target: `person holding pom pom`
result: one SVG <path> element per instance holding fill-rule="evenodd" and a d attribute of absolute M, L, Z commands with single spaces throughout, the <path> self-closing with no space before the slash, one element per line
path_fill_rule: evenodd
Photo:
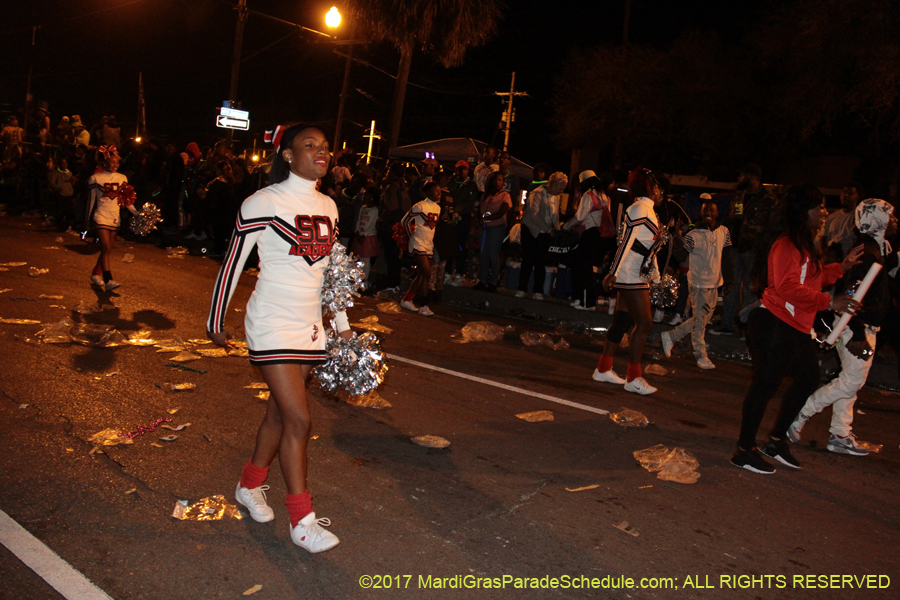
<path fill-rule="evenodd" d="M 99 146 L 98 151 L 98 163 L 101 167 L 88 181 L 90 196 L 87 208 L 87 221 L 92 223 L 97 231 L 101 247 L 101 251 L 91 277 L 91 284 L 103 288 L 108 293 L 121 285 L 112 278 L 110 257 L 117 230 L 120 225 L 120 208 L 125 206 L 134 216 L 138 213 L 134 206 L 135 193 L 126 176 L 118 172 L 120 159 L 115 146 Z"/>
<path fill-rule="evenodd" d="M 260 257 L 258 282 L 246 308 L 245 328 L 251 364 L 258 366 L 271 392 L 265 416 L 257 431 L 255 449 L 238 482 L 235 497 L 258 523 L 272 521 L 275 512 L 268 506 L 265 493 L 268 469 L 277 454 L 287 489 L 286 503 L 290 519 L 290 533 L 293 543 L 314 554 L 337 546 L 340 539 L 325 529 L 331 521 L 316 517 L 307 485 L 307 447 L 311 425 L 306 383 L 312 367 L 326 361 L 326 333 L 323 329 L 321 296 L 325 271 L 338 236 L 338 211 L 332 199 L 316 190 L 317 180 L 327 173 L 330 157 L 328 142 L 320 130 L 303 124 L 287 127 L 277 144 L 269 184 L 242 203 L 230 245 L 217 279 L 207 325 L 207 337 L 220 346 L 228 346 L 230 336 L 224 325 L 226 311 L 240 273 L 254 245 Z M 347 340 L 352 336 L 345 312 L 338 312 L 334 319 L 338 333 Z"/>

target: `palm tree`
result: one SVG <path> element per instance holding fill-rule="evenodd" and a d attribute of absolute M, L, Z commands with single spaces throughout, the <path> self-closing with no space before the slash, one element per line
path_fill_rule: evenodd
<path fill-rule="evenodd" d="M 461 64 L 468 49 L 485 43 L 495 31 L 503 6 L 501 0 L 348 0 L 351 16 L 363 27 L 371 39 L 388 41 L 398 49 L 401 57 L 394 92 L 387 151 L 397 146 L 408 78 L 414 51 L 418 48 L 431 54 L 445 67 L 457 66 Z"/>

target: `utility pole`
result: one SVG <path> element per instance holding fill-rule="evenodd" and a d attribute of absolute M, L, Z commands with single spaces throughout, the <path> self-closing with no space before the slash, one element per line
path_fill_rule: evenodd
<path fill-rule="evenodd" d="M 26 84 L 26 96 L 22 128 L 26 133 L 26 139 L 31 114 L 30 112 L 33 99 L 32 96 L 32 82 L 33 66 L 35 58 L 36 33 L 39 26 L 34 25 L 33 28 L 27 79 Z"/>
<path fill-rule="evenodd" d="M 239 0 L 238 9 L 238 14 L 235 33 L 235 40 L 228 100 L 232 101 L 233 104 L 236 100 L 238 81 L 241 58 L 243 31 L 248 12 L 246 5 L 246 0 Z M 229 129 L 229 144 L 233 139 L 234 129 Z"/>
<path fill-rule="evenodd" d="M 515 114 L 513 108 L 513 101 L 515 96 L 528 96 L 527 92 L 515 92 L 515 72 L 512 73 L 510 92 L 495 92 L 494 94 L 498 96 L 506 96 L 507 98 L 505 111 L 503 112 L 501 121 L 504 125 L 505 134 L 504 138 L 503 151 L 507 151 L 510 131 Z"/>
<path fill-rule="evenodd" d="M 332 148 L 336 151 L 340 148 L 342 133 L 342 125 L 346 101 L 348 96 L 348 92 L 351 70 L 353 59 L 354 44 L 350 43 L 348 46 L 344 75 L 340 97 L 339 106 L 335 131 L 334 143 Z M 354 38 L 354 25 L 351 21 L 350 31 L 349 33 L 351 42 Z"/>

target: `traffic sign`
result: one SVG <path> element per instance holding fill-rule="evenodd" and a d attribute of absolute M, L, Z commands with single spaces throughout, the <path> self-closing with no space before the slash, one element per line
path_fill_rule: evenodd
<path fill-rule="evenodd" d="M 220 114 L 223 115 L 249 121 L 249 112 L 241 110 L 225 107 L 221 107 L 220 110 Z"/>
<path fill-rule="evenodd" d="M 249 119 L 241 119 L 222 114 L 217 116 L 216 123 L 218 127 L 223 128 L 246 130 L 249 130 Z"/>

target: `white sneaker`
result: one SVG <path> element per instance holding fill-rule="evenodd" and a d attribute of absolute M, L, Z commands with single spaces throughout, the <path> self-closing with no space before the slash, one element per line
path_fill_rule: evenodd
<path fill-rule="evenodd" d="M 665 331 L 661 333 L 661 340 L 662 348 L 666 357 L 671 357 L 671 353 L 674 346 L 674 341 L 672 340 L 670 332 Z"/>
<path fill-rule="evenodd" d="M 620 377 L 611 369 L 604 372 L 599 372 L 596 368 L 591 378 L 595 381 L 600 382 L 612 383 L 619 385 L 625 384 L 626 380 Z"/>
<path fill-rule="evenodd" d="M 406 300 L 402 300 L 400 303 L 401 308 L 415 312 L 419 312 L 419 308 L 415 306 L 413 302 Z"/>
<path fill-rule="evenodd" d="M 317 553 L 326 551 L 337 546 L 340 542 L 336 536 L 323 528 L 331 525 L 330 520 L 326 518 L 316 519 L 315 513 L 311 512 L 298 523 L 296 527 L 290 527 L 290 533 L 293 543 L 305 549 L 311 553 Z"/>
<path fill-rule="evenodd" d="M 787 436 L 790 441 L 795 444 L 800 443 L 802 430 L 807 420 L 801 413 L 790 426 L 787 431 Z"/>
<path fill-rule="evenodd" d="M 208 239 L 208 235 L 204 232 L 202 232 L 194 238 L 198 241 L 204 241 Z"/>
<path fill-rule="evenodd" d="M 665 312 L 661 309 L 656 309 L 653 314 L 653 319 L 652 319 L 654 323 L 658 323 L 662 322 L 662 321 L 665 316 Z"/>
<path fill-rule="evenodd" d="M 533 299 L 539 301 L 540 301 L 544 300 L 544 296 L 540 293 L 534 293 L 533 295 Z"/>
<path fill-rule="evenodd" d="M 707 370 L 716 369 L 715 365 L 706 357 L 704 357 L 697 360 L 697 365 L 700 369 Z"/>
<path fill-rule="evenodd" d="M 433 316 L 434 314 L 427 306 L 423 306 L 418 309 L 418 313 L 423 316 L 430 317 L 428 316 Z"/>
<path fill-rule="evenodd" d="M 577 299 L 570 303 L 570 307 L 576 308 L 576 309 L 584 307 L 582 305 L 580 300 Z"/>
<path fill-rule="evenodd" d="M 91 284 L 97 286 L 102 287 L 105 285 L 103 279 L 101 275 L 92 275 L 90 280 Z"/>
<path fill-rule="evenodd" d="M 525 292 L 520 290 L 517 290 L 514 295 L 515 298 L 524 298 L 525 296 Z"/>
<path fill-rule="evenodd" d="M 450 286 L 455 287 L 459 287 L 463 285 L 463 280 L 462 276 L 459 275 L 452 277 L 449 283 Z"/>
<path fill-rule="evenodd" d="M 640 395 L 648 395 L 657 391 L 657 388 L 652 386 L 642 377 L 638 377 L 629 382 L 625 383 L 624 387 L 625 391 L 636 393 Z"/>
<path fill-rule="evenodd" d="M 676 326 L 684 322 L 684 320 L 681 314 L 676 314 L 669 322 L 670 327 L 671 326 Z"/>
<path fill-rule="evenodd" d="M 448 273 L 445 273 L 443 280 L 443 283 L 446 284 L 450 284 L 450 283 L 452 280 L 452 275 Z"/>
<path fill-rule="evenodd" d="M 596 310 L 595 306 L 583 306 L 579 304 L 578 306 L 575 306 L 576 310 L 589 311 L 594 311 Z"/>
<path fill-rule="evenodd" d="M 184 236 L 184 239 L 187 240 L 194 240 L 198 239 L 198 236 L 194 233 L 192 232 Z"/>
<path fill-rule="evenodd" d="M 269 489 L 269 485 L 264 485 L 256 488 L 250 489 L 241 486 L 240 482 L 238 482 L 235 494 L 237 502 L 247 508 L 251 517 L 256 521 L 262 523 L 268 522 L 274 520 L 274 511 L 267 504 L 265 491 Z"/>
<path fill-rule="evenodd" d="M 105 283 L 105 292 L 109 292 L 119 287 L 121 284 L 113 280 L 111 280 Z"/>

